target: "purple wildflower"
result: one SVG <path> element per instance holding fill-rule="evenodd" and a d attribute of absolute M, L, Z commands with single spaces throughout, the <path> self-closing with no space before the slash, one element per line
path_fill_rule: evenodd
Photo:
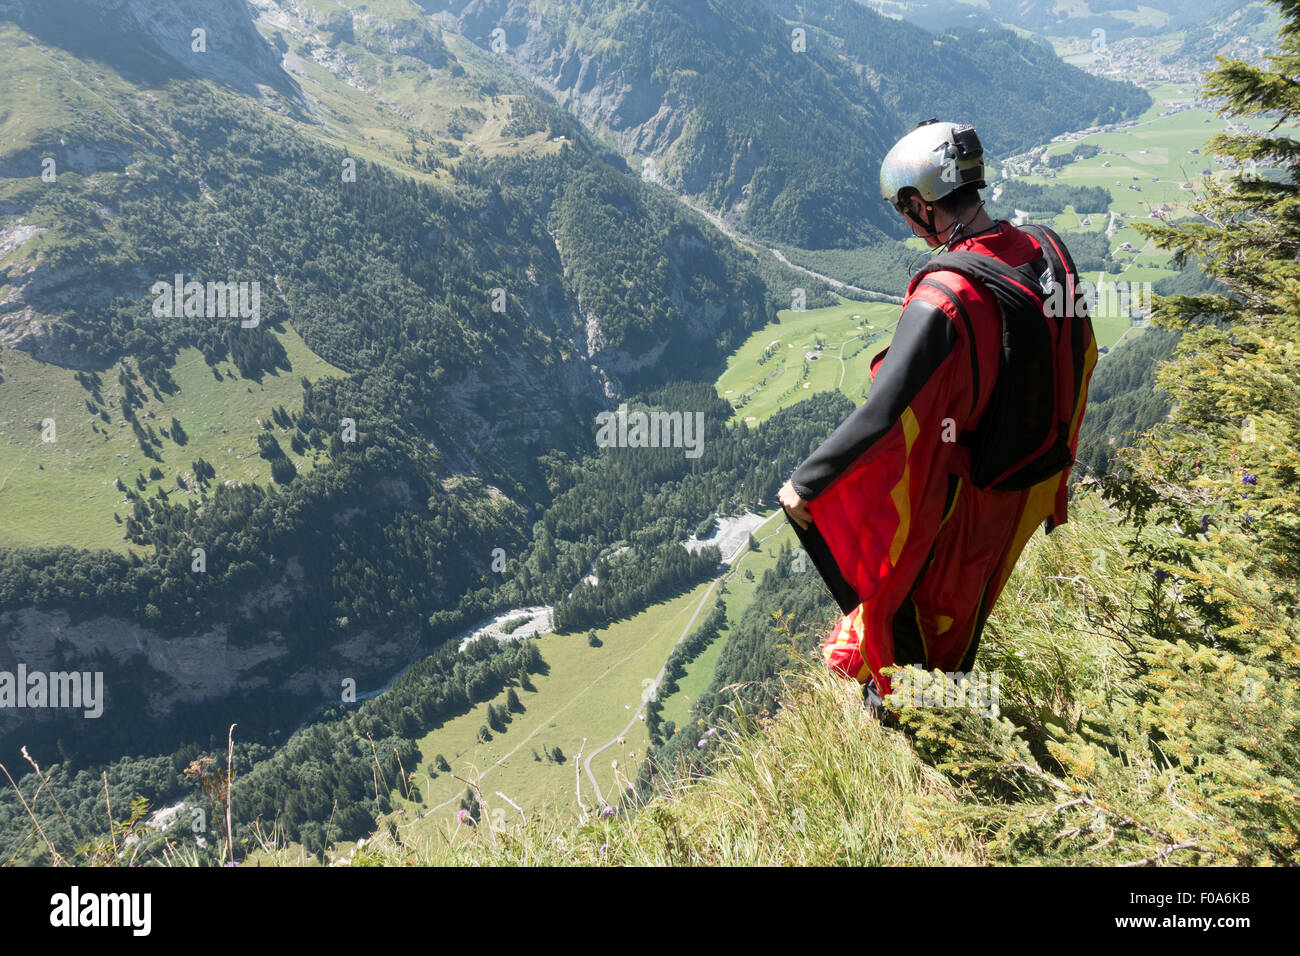
<path fill-rule="evenodd" d="M 461 808 L 457 814 L 457 822 L 463 824 L 470 823 L 471 815 L 467 809 Z"/>
<path fill-rule="evenodd" d="M 607 817 L 611 817 L 616 814 L 616 810 L 611 806 L 605 806 L 601 811 L 602 815 Z"/>
<path fill-rule="evenodd" d="M 1202 517 L 1201 524 L 1201 533 L 1208 535 L 1210 518 L 1208 515 Z"/>
<path fill-rule="evenodd" d="M 697 749 L 705 747 L 707 742 L 705 738 L 701 738 L 697 744 Z"/>
<path fill-rule="evenodd" d="M 1257 485 L 1257 476 L 1247 473 L 1242 477 L 1243 484 L 1252 485 Z"/>

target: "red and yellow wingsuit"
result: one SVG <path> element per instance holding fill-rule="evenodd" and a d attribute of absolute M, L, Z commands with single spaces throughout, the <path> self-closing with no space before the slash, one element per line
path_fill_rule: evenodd
<path fill-rule="evenodd" d="M 971 485 L 971 448 L 953 438 L 975 427 L 988 404 L 999 367 L 1002 321 L 997 301 L 985 287 L 954 272 L 937 271 L 912 281 L 891 346 L 872 359 L 870 397 L 795 470 L 791 484 L 807 504 L 814 526 L 795 531 L 845 615 L 829 637 L 824 651 L 831 668 L 864 684 L 873 677 L 882 697 L 891 691 L 883 667 L 913 664 L 946 672 L 971 670 L 982 628 L 1029 537 L 1041 523 L 1046 532 L 1066 521 L 1068 468 L 1023 491 L 984 490 Z M 1043 257 L 1037 240 L 1003 220 L 992 229 L 958 241 L 951 247 L 994 257 L 1014 267 Z M 1097 350 L 1089 330 L 1083 359 L 1083 379 L 1070 428 L 1069 447 L 1073 457 Z"/>

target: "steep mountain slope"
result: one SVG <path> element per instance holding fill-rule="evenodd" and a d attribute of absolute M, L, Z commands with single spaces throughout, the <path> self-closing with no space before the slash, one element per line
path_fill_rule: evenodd
<path fill-rule="evenodd" d="M 514 64 L 581 119 L 652 175 L 708 204 L 758 237 L 803 247 L 851 246 L 901 232 L 896 216 L 879 199 L 876 184 L 880 158 L 889 145 L 918 120 L 933 115 L 960 115 L 987 126 L 986 145 L 993 152 L 1013 152 L 1058 133 L 1142 110 L 1150 100 L 1133 86 L 1095 79 L 1062 64 L 1048 52 L 1001 29 L 967 30 L 949 39 L 883 16 L 849 0 L 691 0 L 560 2 L 535 0 L 424 0 L 423 5 L 483 47 Z"/>
<path fill-rule="evenodd" d="M 855 0 L 763 0 L 775 12 L 794 22 L 807 24 L 820 43 L 848 58 L 893 111 L 906 118 L 948 117 L 974 123 L 986 148 L 999 155 L 1019 153 L 1064 131 L 1113 122 L 1137 115 L 1151 103 L 1149 95 L 1130 83 L 1098 78 L 1061 62 L 1046 44 L 1026 39 L 995 25 L 927 24 L 929 32 L 921 32 L 910 23 L 879 16 Z"/>
<path fill-rule="evenodd" d="M 212 0 L 208 3 L 158 3 L 151 0 L 0 0 L 0 20 L 16 23 L 37 43 L 47 43 L 85 60 L 96 62 L 132 80 L 153 83 L 186 76 L 201 76 L 234 90 L 274 100 L 277 93 L 293 99 L 293 88 L 280 67 L 280 55 L 254 28 L 243 0 Z"/>

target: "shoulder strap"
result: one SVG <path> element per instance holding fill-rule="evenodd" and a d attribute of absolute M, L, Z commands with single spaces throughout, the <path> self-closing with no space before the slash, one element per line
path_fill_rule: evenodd
<path fill-rule="evenodd" d="M 1047 258 L 1039 258 L 1018 267 L 1012 267 L 993 257 L 964 250 L 943 254 L 933 259 L 918 272 L 918 276 L 937 271 L 954 271 L 982 284 L 994 295 L 1003 309 L 1031 307 L 1035 311 L 1041 311 L 1042 303 L 1049 290 L 1044 287 L 1043 276 L 1052 268 Z"/>
<path fill-rule="evenodd" d="M 956 251 L 942 254 L 929 261 L 913 279 L 913 290 L 920 285 L 929 285 L 941 291 L 955 306 L 965 325 L 971 348 L 973 394 L 970 415 L 974 414 L 980 396 L 979 387 L 978 356 L 972 323 L 958 296 L 933 274 L 939 272 L 953 272 L 981 285 L 993 294 L 1003 318 L 1003 349 L 1007 347 L 1007 316 L 1040 315 L 1045 292 L 1041 279 L 1050 267 L 1041 258 L 1016 269 L 990 256 L 968 251 Z"/>
<path fill-rule="evenodd" d="M 1036 240 L 1053 262 L 1054 267 L 1058 264 L 1069 274 L 1077 276 L 1077 268 L 1067 248 L 1058 235 L 1050 227 L 1034 224 L 1026 224 L 1018 228 Z"/>
<path fill-rule="evenodd" d="M 1059 316 L 1062 337 L 1069 350 L 1069 356 L 1058 386 L 1060 390 L 1059 400 L 1063 409 L 1068 411 L 1071 422 L 1083 397 L 1087 374 L 1085 370 L 1086 354 L 1095 341 L 1087 296 L 1080 289 L 1077 267 L 1065 244 L 1057 233 L 1047 226 L 1029 224 L 1020 227 L 1037 241 L 1053 264 L 1054 273 L 1061 284 L 1058 301 L 1066 306 Z"/>
<path fill-rule="evenodd" d="M 970 344 L 969 352 L 970 356 L 972 384 L 972 403 L 969 415 L 973 415 L 979 399 L 979 369 L 978 350 L 975 342 L 973 325 L 967 311 L 957 295 L 942 282 L 932 277 L 924 277 L 913 287 L 926 286 L 933 288 L 945 297 L 957 312 L 966 331 L 967 340 Z"/>

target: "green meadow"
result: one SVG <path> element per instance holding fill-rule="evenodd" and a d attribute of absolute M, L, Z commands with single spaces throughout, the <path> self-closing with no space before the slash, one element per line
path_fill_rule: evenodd
<path fill-rule="evenodd" d="M 900 307 L 887 303 L 866 303 L 840 298 L 839 305 L 803 311 L 781 310 L 777 321 L 753 333 L 732 355 L 716 384 L 717 392 L 736 409 L 733 422 L 743 420 L 752 425 L 764 421 L 780 409 L 820 391 L 839 390 L 858 404 L 865 400 L 870 358 L 889 345 Z"/>
<path fill-rule="evenodd" d="M 601 647 L 590 646 L 584 633 L 535 637 L 547 673 L 530 675 L 531 688 L 516 689 L 524 712 L 515 714 L 503 733 L 492 732 L 491 740 L 479 741 L 479 729 L 487 723 L 487 704 L 505 705 L 506 691 L 445 723 L 421 740 L 422 765 L 412 777 L 423 799 L 396 803 L 410 820 L 432 809 L 431 819 L 453 818 L 467 786 L 452 775 L 477 780 L 485 793 L 501 792 L 527 811 L 562 806 L 577 812 L 576 775 L 579 771 L 582 801 L 591 810 L 597 799 L 579 759 L 621 735 L 626 742 L 603 751 L 592 763 L 592 771 L 607 801 L 613 799 L 626 785 L 618 771 L 637 764 L 649 741 L 645 725 L 639 719 L 623 734 L 640 705 L 643 691 L 657 674 L 710 589 L 716 593 L 716 581 L 710 580 L 671 600 L 657 604 L 626 619 L 596 630 Z M 452 767 L 451 773 L 431 773 L 437 755 L 441 753 Z M 548 761 L 545 755 L 559 747 L 564 761 Z M 711 593 L 695 623 L 699 624 L 712 601 Z"/>
<path fill-rule="evenodd" d="M 292 414 L 300 410 L 303 377 L 313 380 L 343 373 L 314 354 L 287 322 L 278 336 L 293 368 L 254 380 L 241 378 L 228 361 L 209 368 L 198 349 L 182 349 L 171 372 L 178 389 L 170 395 L 146 389 L 147 400 L 135 413 L 142 425 L 150 425 L 162 439 L 161 462 L 146 457 L 121 410 L 120 362 L 101 373 L 100 403 L 77 379 L 77 371 L 38 361 L 21 351 L 0 346 L 0 546 L 72 546 L 91 549 L 131 550 L 115 514 L 125 520 L 131 505 L 114 485 L 116 479 L 133 488 L 136 477 L 158 467 L 163 477 L 148 481 L 140 496 L 150 497 L 164 489 L 173 503 L 199 497 L 191 463 L 202 457 L 216 468 L 214 483 L 271 483 L 269 462 L 259 456 L 256 438 L 266 422 L 300 472 L 313 467 L 313 453 L 295 455 L 288 445 L 292 432 L 273 423 L 270 412 L 281 404 Z M 171 434 L 171 418 L 179 420 L 184 436 Z M 88 401 L 107 414 L 109 422 L 89 410 Z M 178 474 L 189 488 L 178 486 Z"/>

